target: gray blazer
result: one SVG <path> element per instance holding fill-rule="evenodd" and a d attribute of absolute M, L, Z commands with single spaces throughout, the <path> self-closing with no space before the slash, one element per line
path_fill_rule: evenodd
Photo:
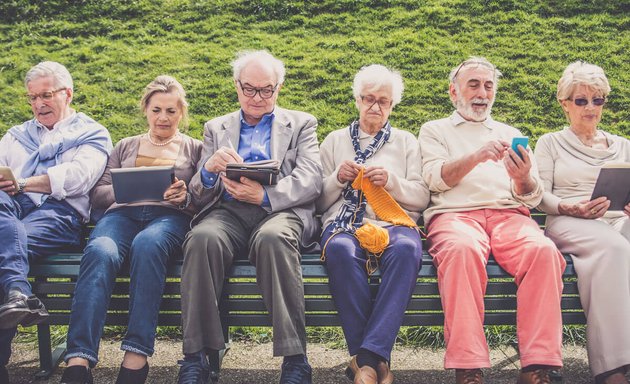
<path fill-rule="evenodd" d="M 314 218 L 315 202 L 322 189 L 322 170 L 316 133 L 317 121 L 315 117 L 304 112 L 284 109 L 276 106 L 274 110 L 275 117 L 272 125 L 270 146 L 272 159 L 282 161 L 277 185 L 264 186 L 271 205 L 271 213 L 291 209 L 301 220 L 304 226 L 302 237 L 302 245 L 307 246 L 320 229 Z M 191 226 L 195 224 L 208 213 L 220 199 L 224 191 L 223 183 L 219 180 L 213 188 L 204 188 L 201 180 L 200 171 L 208 159 L 221 147 L 230 147 L 230 141 L 237 149 L 240 138 L 240 110 L 208 121 L 204 127 L 204 144 L 200 161 L 197 166 L 199 170 L 193 177 L 189 186 L 195 205 L 202 208 L 192 221 Z"/>

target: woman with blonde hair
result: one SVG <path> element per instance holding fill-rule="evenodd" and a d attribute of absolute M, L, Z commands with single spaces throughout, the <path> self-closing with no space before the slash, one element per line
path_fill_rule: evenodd
<path fill-rule="evenodd" d="M 571 254 L 577 274 L 581 302 L 587 319 L 587 346 L 590 368 L 596 383 L 615 384 L 628 383 L 625 374 L 630 363 L 630 269 L 630 204 L 617 211 L 610 210 L 610 201 L 604 196 L 591 200 L 592 193 L 601 167 L 611 163 L 630 163 L 630 141 L 602 130 L 599 125 L 610 87 L 603 69 L 593 64 L 577 61 L 567 67 L 558 83 L 557 98 L 570 124 L 560 131 L 545 134 L 539 139 L 535 149 L 535 155 L 545 192 L 540 208 L 547 213 L 546 234 L 554 241 L 561 252 Z"/>
<path fill-rule="evenodd" d="M 146 87 L 140 105 L 150 127 L 146 133 L 123 139 L 115 146 L 103 175 L 92 191 L 91 196 L 92 208 L 107 210 L 91 233 L 81 261 L 80 271 L 74 294 L 65 360 L 68 364 L 60 382 L 67 384 L 93 383 L 91 369 L 98 363 L 98 351 L 104 323 L 116 276 L 125 261 L 129 263 L 130 279 L 129 324 L 121 348 L 125 352 L 116 383 L 145 383 L 148 373 L 147 357 L 152 355 L 159 308 L 165 282 L 167 261 L 171 258 L 181 255 L 181 246 L 189 227 L 190 220 L 196 209 L 190 204 L 191 196 L 186 186 L 194 174 L 200 157 L 202 143 L 180 132 L 180 127 L 185 127 L 187 122 L 187 105 L 184 89 L 178 81 L 169 76 L 159 76 Z M 175 182 L 164 192 L 163 201 L 119 204 L 115 202 L 112 184 L 111 169 L 147 166 L 174 166 Z"/>

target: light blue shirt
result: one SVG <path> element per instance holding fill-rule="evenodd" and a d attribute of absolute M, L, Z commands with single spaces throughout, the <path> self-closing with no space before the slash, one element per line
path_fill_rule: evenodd
<path fill-rule="evenodd" d="M 270 151 L 271 131 L 273 120 L 275 116 L 273 112 L 268 114 L 264 115 L 259 123 L 255 125 L 249 125 L 244 119 L 242 109 L 240 115 L 240 124 L 241 122 L 239 143 L 237 152 L 243 158 L 243 162 L 246 163 L 271 159 Z M 207 171 L 204 166 L 201 169 L 201 179 L 202 183 L 205 188 L 213 188 L 218 180 L 218 174 Z M 265 189 L 262 206 L 265 207 L 270 207 L 270 203 Z M 225 192 L 223 196 L 224 200 L 232 200 L 233 198 L 229 193 Z"/>

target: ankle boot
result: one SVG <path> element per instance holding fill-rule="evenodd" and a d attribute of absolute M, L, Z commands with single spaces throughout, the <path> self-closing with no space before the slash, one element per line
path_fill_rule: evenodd
<path fill-rule="evenodd" d="M 148 363 L 146 363 L 145 366 L 139 369 L 135 370 L 127 368 L 121 365 L 116 382 L 116 384 L 144 384 L 148 375 L 149 367 Z"/>

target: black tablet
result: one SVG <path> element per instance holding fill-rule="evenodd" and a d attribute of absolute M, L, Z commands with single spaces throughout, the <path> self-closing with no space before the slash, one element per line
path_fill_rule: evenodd
<path fill-rule="evenodd" d="M 110 169 L 116 204 L 153 201 L 162 201 L 164 193 L 174 181 L 174 166 L 152 166 L 148 167 L 122 168 Z"/>

